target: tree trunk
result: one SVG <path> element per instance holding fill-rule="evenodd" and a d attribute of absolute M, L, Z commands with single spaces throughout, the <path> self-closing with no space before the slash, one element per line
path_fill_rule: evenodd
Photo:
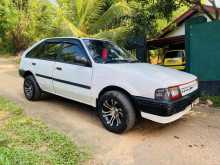
<path fill-rule="evenodd" d="M 136 56 L 139 61 L 144 62 L 149 62 L 149 59 L 147 51 L 147 43 L 144 35 L 142 36 L 138 36 L 136 39 L 135 45 L 136 49 Z"/>

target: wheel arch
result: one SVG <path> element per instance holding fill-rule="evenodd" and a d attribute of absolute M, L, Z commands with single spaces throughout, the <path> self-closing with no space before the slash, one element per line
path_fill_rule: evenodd
<path fill-rule="evenodd" d="M 114 90 L 119 91 L 125 94 L 130 97 L 132 96 L 128 91 L 120 87 L 116 86 L 108 86 L 104 88 L 99 92 L 98 97 L 98 99 L 105 93 L 109 91 L 110 91 Z"/>
<path fill-rule="evenodd" d="M 29 76 L 33 76 L 34 79 L 39 87 L 40 87 L 38 83 L 34 74 L 35 73 L 30 72 L 32 71 L 26 70 L 28 71 L 19 70 L 19 72 L 20 76 L 24 78 L 24 79 Z"/>
<path fill-rule="evenodd" d="M 30 76 L 30 75 L 34 77 L 34 74 L 30 71 L 24 71 L 23 75 L 21 76 L 25 78 L 25 77 Z"/>
<path fill-rule="evenodd" d="M 136 107 L 135 105 L 135 101 L 132 95 L 126 90 L 120 87 L 116 86 L 108 86 L 104 88 L 99 92 L 99 93 L 98 97 L 96 101 L 96 106 L 97 104 L 96 108 L 97 106 L 98 108 L 98 102 L 101 96 L 105 93 L 109 91 L 117 91 L 121 92 L 127 96 L 131 102 L 134 108 L 136 113 L 139 114 L 140 114 L 140 113 Z"/>

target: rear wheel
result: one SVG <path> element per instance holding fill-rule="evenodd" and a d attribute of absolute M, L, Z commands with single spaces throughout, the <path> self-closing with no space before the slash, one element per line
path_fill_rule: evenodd
<path fill-rule="evenodd" d="M 34 77 L 31 75 L 26 77 L 25 76 L 23 87 L 24 93 L 26 98 L 31 101 L 35 101 L 40 99 L 41 98 L 41 94 L 42 92 Z"/>
<path fill-rule="evenodd" d="M 110 131 L 116 133 L 122 133 L 130 129 L 134 126 L 136 118 L 136 114 L 134 109 L 131 103 L 129 98 L 124 94 L 118 91 L 109 91 L 100 97 L 98 105 L 98 114 L 101 121 L 104 127 Z"/>

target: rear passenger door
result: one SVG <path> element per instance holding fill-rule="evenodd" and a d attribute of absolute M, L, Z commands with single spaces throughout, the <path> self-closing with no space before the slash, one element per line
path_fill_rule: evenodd
<path fill-rule="evenodd" d="M 34 64 L 31 64 L 35 66 L 34 67 L 35 74 L 37 81 L 40 86 L 42 90 L 52 93 L 54 93 L 54 91 L 52 81 L 52 75 L 55 65 L 55 61 L 59 52 L 61 49 L 62 44 L 58 42 L 52 42 L 46 41 L 44 44 L 44 46 L 42 52 L 40 53 L 39 54 L 37 59 L 35 59 Z"/>
<path fill-rule="evenodd" d="M 81 102 L 88 104 L 92 104 L 91 93 L 92 71 L 92 69 L 90 61 L 88 57 L 84 48 L 79 40 L 74 40 L 70 42 L 64 42 L 63 45 L 62 51 L 61 51 L 59 56 L 55 65 L 55 69 L 53 75 L 53 82 L 55 93 L 62 96 Z"/>

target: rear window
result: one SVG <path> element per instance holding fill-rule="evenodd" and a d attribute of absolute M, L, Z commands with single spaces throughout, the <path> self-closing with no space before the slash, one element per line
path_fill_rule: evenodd
<path fill-rule="evenodd" d="M 165 58 L 180 58 L 184 57 L 184 51 L 169 51 L 171 52 L 167 52 L 165 56 Z"/>

